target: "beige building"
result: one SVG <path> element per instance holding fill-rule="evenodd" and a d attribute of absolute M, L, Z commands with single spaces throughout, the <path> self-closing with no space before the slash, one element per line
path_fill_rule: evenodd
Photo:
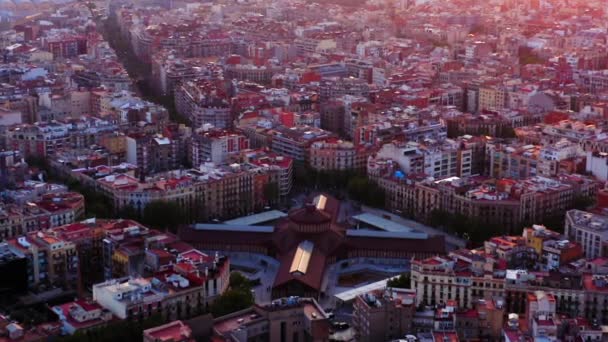
<path fill-rule="evenodd" d="M 364 170 L 366 165 L 369 154 L 365 146 L 357 147 L 351 142 L 332 138 L 322 141 L 314 142 L 310 147 L 310 154 L 309 163 L 312 169 L 319 171 L 334 171 L 357 170 Z"/>
<path fill-rule="evenodd" d="M 504 88 L 500 86 L 489 85 L 480 87 L 479 91 L 478 108 L 480 111 L 487 110 L 494 111 L 506 108 L 508 91 Z"/>
<path fill-rule="evenodd" d="M 75 172 L 70 170 L 68 174 L 87 185 L 95 188 L 112 201 L 115 210 L 119 211 L 130 206 L 141 213 L 150 202 L 161 201 L 177 203 L 187 216 L 193 220 L 224 219 L 247 215 L 265 207 L 270 199 L 264 196 L 265 185 L 276 181 L 280 191 L 291 183 L 291 164 L 285 169 L 273 165 L 244 163 L 216 166 L 212 163 L 206 163 L 195 169 L 185 170 L 175 170 L 157 174 L 142 181 L 133 175 L 133 170 L 124 172 L 123 167 L 136 169 L 128 164 L 112 167 L 102 166 L 79 170 Z M 288 182 L 285 186 L 282 181 Z"/>
<path fill-rule="evenodd" d="M 495 178 L 503 178 L 522 179 L 539 175 L 548 177 L 557 176 L 562 171 L 562 164 L 569 160 L 573 161 L 577 157 L 582 156 L 582 151 L 578 144 L 573 143 L 563 139 L 553 144 L 545 146 L 529 144 L 510 145 L 506 145 L 490 143 L 486 145 L 486 156 L 488 156 L 489 168 L 489 175 Z"/>
<path fill-rule="evenodd" d="M 109 153 L 114 154 L 120 154 L 125 155 L 127 148 L 127 138 L 125 134 L 116 132 L 105 134 L 100 137 L 99 144 L 109 151 Z"/>
<path fill-rule="evenodd" d="M 28 283 L 29 287 L 34 288 L 39 285 L 52 285 L 75 289 L 78 283 L 79 270 L 79 264 L 76 246 L 74 243 L 60 239 L 50 234 L 40 232 L 36 232 L 8 241 L 10 249 L 17 254 L 25 256 L 28 260 Z"/>
<path fill-rule="evenodd" d="M 464 250 L 451 253 L 448 257 L 435 257 L 413 261 L 411 273 L 411 288 L 416 291 L 416 303 L 430 305 L 446 304 L 454 300 L 458 307 L 465 308 L 473 308 L 473 304 L 478 300 L 483 299 L 487 300 L 497 297 L 504 297 L 505 285 L 504 271 L 497 269 L 495 259 Z"/>

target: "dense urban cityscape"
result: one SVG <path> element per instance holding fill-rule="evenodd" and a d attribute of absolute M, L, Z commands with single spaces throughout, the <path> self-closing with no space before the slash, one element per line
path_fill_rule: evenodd
<path fill-rule="evenodd" d="M 536 341 L 608 341 L 608 2 L 599 0 L 0 0 L 0 341 L 289 342 L 354 341 L 377 342 Z"/>

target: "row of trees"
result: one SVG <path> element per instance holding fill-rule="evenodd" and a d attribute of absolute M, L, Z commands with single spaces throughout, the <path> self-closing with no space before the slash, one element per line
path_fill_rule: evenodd
<path fill-rule="evenodd" d="M 514 231 L 505 230 L 505 227 L 497 224 L 482 223 L 477 217 L 470 217 L 460 214 L 453 214 L 440 210 L 432 211 L 428 222 L 431 226 L 442 229 L 452 234 L 459 235 L 468 240 L 474 245 L 481 245 L 485 241 L 494 236 L 505 234 L 521 234 L 521 230 L 534 224 L 541 224 L 555 231 L 562 233 L 564 228 L 565 212 L 555 215 L 545 217 L 539 222 L 522 222 L 521 227 Z M 586 210 L 594 203 L 593 199 L 583 196 L 574 199 L 572 209 Z"/>
<path fill-rule="evenodd" d="M 380 208 L 384 208 L 386 196 L 384 190 L 375 182 L 363 176 L 352 177 L 348 182 L 347 189 L 350 198 L 367 205 Z"/>
<path fill-rule="evenodd" d="M 154 201 L 147 204 L 141 213 L 135 208 L 131 206 L 127 206 L 118 211 L 118 217 L 135 220 L 149 227 L 169 231 L 176 234 L 177 228 L 180 225 L 189 223 L 189 216 L 187 212 L 175 202 L 159 201 Z"/>
<path fill-rule="evenodd" d="M 357 172 L 348 170 L 340 171 L 325 171 L 321 172 L 304 165 L 296 165 L 294 168 L 295 179 L 294 180 L 294 186 L 306 189 L 316 188 L 338 190 L 345 189 L 348 183 L 351 178 L 364 176 L 361 172 Z"/>
<path fill-rule="evenodd" d="M 104 38 L 116 52 L 119 59 L 131 77 L 137 80 L 136 85 L 140 95 L 146 100 L 159 104 L 166 108 L 169 113 L 170 119 L 174 122 L 187 124 L 188 120 L 177 113 L 175 106 L 174 98 L 169 95 L 160 96 L 156 94 L 150 85 L 149 77 L 151 74 L 151 69 L 150 64 L 140 62 L 133 49 L 129 41 L 121 35 L 117 20 L 113 13 L 106 21 L 102 23 Z"/>
<path fill-rule="evenodd" d="M 507 233 L 501 225 L 489 225 L 481 223 L 479 219 L 475 217 L 470 217 L 460 214 L 454 214 L 441 210 L 434 210 L 430 213 L 430 217 L 428 222 L 430 226 L 441 229 L 449 233 L 460 236 L 470 241 L 474 245 L 479 245 L 491 237 Z"/>
<path fill-rule="evenodd" d="M 333 193 L 340 197 L 346 194 L 352 199 L 367 205 L 377 207 L 383 207 L 385 202 L 385 192 L 373 181 L 369 180 L 364 173 L 350 170 L 338 171 L 339 170 L 321 172 L 305 166 L 297 166 L 295 169 L 295 186 L 301 189 L 323 189 Z"/>

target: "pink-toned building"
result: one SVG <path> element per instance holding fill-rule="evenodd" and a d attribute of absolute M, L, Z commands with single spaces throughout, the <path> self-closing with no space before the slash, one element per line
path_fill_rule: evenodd
<path fill-rule="evenodd" d="M 179 320 L 156 327 L 144 330 L 143 335 L 144 342 L 194 342 L 195 340 L 192 334 L 192 329 L 186 324 Z"/>

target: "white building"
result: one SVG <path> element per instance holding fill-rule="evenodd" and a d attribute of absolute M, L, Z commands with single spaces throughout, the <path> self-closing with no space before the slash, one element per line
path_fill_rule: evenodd
<path fill-rule="evenodd" d="M 586 159 L 586 171 L 589 172 L 600 181 L 608 181 L 608 153 L 604 152 L 594 152 L 588 151 Z"/>
<path fill-rule="evenodd" d="M 129 315 L 129 309 L 139 303 L 148 304 L 155 302 L 159 302 L 165 295 L 161 292 L 153 291 L 151 281 L 141 278 L 135 279 L 117 279 L 93 285 L 93 299 L 103 307 L 107 309 L 120 319 L 126 319 Z M 188 280 L 184 279 L 179 279 L 181 285 L 188 286 Z"/>
<path fill-rule="evenodd" d="M 608 240 L 608 217 L 574 209 L 567 211 L 565 221 L 565 234 L 571 241 L 575 241 L 581 244 L 584 254 L 587 259 L 593 259 L 602 256 L 602 251 L 604 243 Z"/>

